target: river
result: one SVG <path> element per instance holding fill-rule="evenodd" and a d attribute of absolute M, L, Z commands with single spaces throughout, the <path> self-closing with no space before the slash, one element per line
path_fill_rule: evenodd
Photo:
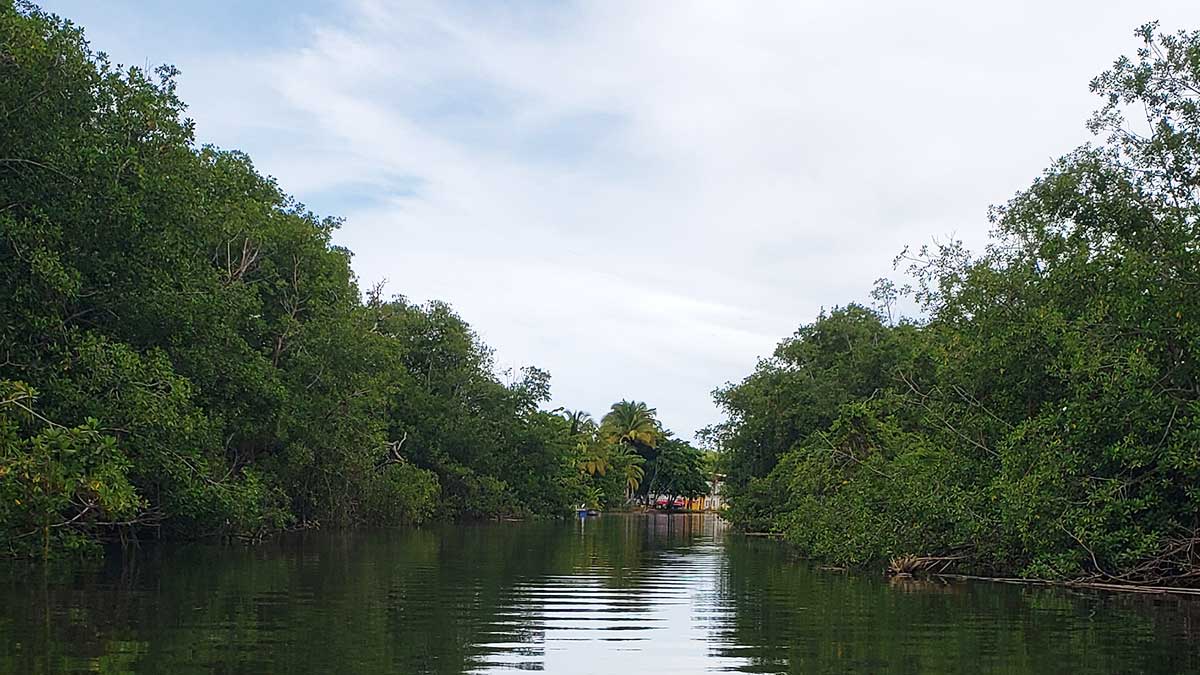
<path fill-rule="evenodd" d="M 721 672 L 780 673 L 1167 673 L 1200 671 L 1200 601 L 978 583 L 887 580 L 874 574 L 827 571 L 795 558 L 783 544 L 733 534 L 713 515 L 606 515 L 584 521 L 495 523 L 353 533 L 307 532 L 252 547 L 201 544 L 152 546 L 81 569 L 31 573 L 27 567 L 7 568 L 0 580 L 0 671 L 14 673 L 106 672 L 219 673 L 487 673 L 516 672 L 654 674 Z"/>

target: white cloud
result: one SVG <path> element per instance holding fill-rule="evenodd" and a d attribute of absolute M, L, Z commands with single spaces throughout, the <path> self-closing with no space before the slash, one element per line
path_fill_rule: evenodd
<path fill-rule="evenodd" d="M 311 18 L 308 31 L 288 46 L 260 45 L 175 56 L 203 140 L 249 149 L 259 165 L 300 198 L 368 188 L 378 197 L 349 209 L 339 240 L 356 252 L 355 270 L 367 283 L 387 277 L 393 290 L 415 299 L 448 299 L 496 349 L 502 364 L 546 366 L 554 376 L 556 403 L 600 413 L 613 400 L 632 396 L 657 406 L 665 423 L 685 435 L 718 418 L 708 398 L 712 387 L 750 372 L 758 357 L 823 307 L 863 298 L 903 245 L 952 232 L 977 245 L 985 239 L 985 209 L 1023 187 L 1053 158 L 1088 138 L 1082 124 L 1095 104 L 1086 83 L 1118 55 L 1134 51 L 1133 27 L 1156 16 L 1170 29 L 1200 25 L 1200 7 L 1161 0 L 1132 5 L 1114 1 L 976 3 L 782 2 L 391 3 L 365 0 L 343 6 L 336 16 Z"/>

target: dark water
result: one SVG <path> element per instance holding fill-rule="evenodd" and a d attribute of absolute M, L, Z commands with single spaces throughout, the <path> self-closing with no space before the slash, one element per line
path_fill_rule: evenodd
<path fill-rule="evenodd" d="M 0 580 L 0 671 L 16 673 L 81 672 L 155 672 L 484 673 L 541 670 L 556 673 L 695 673 L 721 671 L 765 673 L 1164 673 L 1200 671 L 1200 603 L 1188 600 L 1057 591 L 990 584 L 891 583 L 874 575 L 839 575 L 792 559 L 780 545 L 729 534 L 716 519 L 705 515 L 607 516 L 581 523 L 513 523 L 354 534 L 312 533 L 257 547 L 166 546 L 127 557 L 112 556 L 103 568 L 46 576 L 10 570 Z"/>

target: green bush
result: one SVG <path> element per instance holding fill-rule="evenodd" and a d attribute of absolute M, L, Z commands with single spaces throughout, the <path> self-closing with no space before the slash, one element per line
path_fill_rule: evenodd
<path fill-rule="evenodd" d="M 96 420 L 90 418 L 80 426 L 67 428 L 46 419 L 35 410 L 36 392 L 24 383 L 0 380 L 0 551 L 10 554 L 38 554 L 46 556 L 63 551 L 87 549 L 93 540 L 89 535 L 102 528 L 120 527 L 140 515 L 145 505 L 127 476 L 131 463 L 118 449 L 116 439 L 102 432 Z"/>
<path fill-rule="evenodd" d="M 787 340 L 745 380 L 716 392 L 730 419 L 710 432 L 724 447 L 733 520 L 746 527 L 776 529 L 812 556 L 859 565 L 905 555 L 952 557 L 961 568 L 1048 578 L 1087 578 L 1146 583 L 1187 583 L 1200 574 L 1200 500 L 1200 434 L 1200 292 L 1200 123 L 1200 33 L 1158 35 L 1152 24 L 1138 31 L 1147 44 L 1135 60 L 1121 58 L 1091 85 L 1106 101 L 1090 125 L 1108 136 L 1104 145 L 1083 147 L 1057 162 L 1027 190 L 993 212 L 993 241 L 982 254 L 972 255 L 954 242 L 901 255 L 916 282 L 913 297 L 923 310 L 923 320 L 892 325 L 881 320 L 901 290 L 886 282 L 877 287 L 878 313 L 854 305 L 823 315 Z M 1126 134 L 1128 109 L 1145 114 L 1145 134 Z"/>

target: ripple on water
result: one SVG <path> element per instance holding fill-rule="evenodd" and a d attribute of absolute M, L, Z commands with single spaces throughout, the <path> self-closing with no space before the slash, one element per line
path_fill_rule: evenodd
<path fill-rule="evenodd" d="M 795 560 L 778 543 L 731 537 L 714 517 L 650 515 L 554 522 L 510 523 L 357 534 L 308 533 L 252 549 L 212 546 L 165 546 L 63 581 L 10 578 L 0 590 L 0 673 L 113 672 L 220 672 L 491 673 L 538 671 L 569 674 L 887 672 L 904 673 L 1197 672 L 1200 612 L 1193 601 L 1102 596 L 982 584 L 889 583 L 872 575 L 827 574 Z"/>

